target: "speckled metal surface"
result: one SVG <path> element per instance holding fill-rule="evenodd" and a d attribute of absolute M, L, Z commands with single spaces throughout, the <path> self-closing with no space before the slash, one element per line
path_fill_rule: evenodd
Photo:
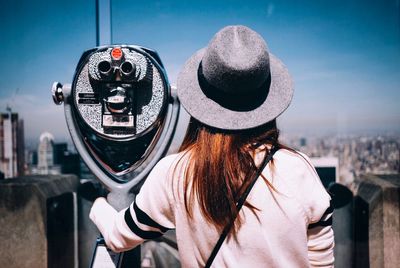
<path fill-rule="evenodd" d="M 155 122 L 162 109 L 165 91 L 163 82 L 159 73 L 155 66 L 153 66 L 153 78 L 152 97 L 149 103 L 142 107 L 142 113 L 137 116 L 136 125 L 136 129 L 137 133 L 141 133 L 145 130 Z"/>
<path fill-rule="evenodd" d="M 162 111 L 164 99 L 167 92 L 162 76 L 157 68 L 143 55 L 128 48 L 122 48 L 126 60 L 129 60 L 136 64 L 136 74 L 138 78 L 138 81 L 150 78 L 147 76 L 152 76 L 152 95 L 150 101 L 141 108 L 141 112 L 136 117 L 136 131 L 135 135 L 141 134 L 154 124 Z M 96 131 L 102 134 L 105 134 L 102 125 L 102 108 L 101 99 L 99 104 L 78 104 L 79 98 L 78 93 L 95 93 L 89 80 L 89 75 L 96 80 L 100 80 L 100 74 L 97 67 L 99 62 L 103 60 L 111 60 L 110 52 L 113 48 L 108 48 L 107 50 L 94 53 L 90 57 L 87 63 L 83 67 L 80 72 L 77 79 L 76 86 L 75 103 L 81 116 L 88 125 Z M 132 134 L 127 135 L 125 134 L 115 133 L 117 134 L 107 134 L 107 136 L 118 138 L 123 138 L 132 136 Z"/>
<path fill-rule="evenodd" d="M 101 124 L 102 108 L 101 103 L 97 104 L 81 104 L 77 105 L 79 113 L 80 113 L 85 122 L 95 130 L 102 133 L 103 131 Z M 76 85 L 76 90 L 75 99 L 76 105 L 79 99 L 78 94 L 81 93 L 94 93 L 93 89 L 90 84 L 89 80 L 88 71 L 88 63 L 82 69 L 78 77 Z"/>
<path fill-rule="evenodd" d="M 97 67 L 100 61 L 106 60 L 111 61 L 111 57 L 110 52 L 112 49 L 113 48 L 110 48 L 105 51 L 99 52 L 97 52 L 90 56 L 88 66 L 89 64 L 89 73 L 92 78 L 100 81 L 101 77 Z"/>

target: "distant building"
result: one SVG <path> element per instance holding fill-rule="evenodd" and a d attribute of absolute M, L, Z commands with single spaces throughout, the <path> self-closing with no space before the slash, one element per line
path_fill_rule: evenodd
<path fill-rule="evenodd" d="M 81 170 L 80 165 L 80 158 L 79 154 L 71 152 L 68 149 L 68 144 L 65 142 L 61 143 L 55 143 L 53 149 L 54 147 L 54 164 L 59 167 L 62 174 L 74 174 L 78 176 L 79 178 Z"/>
<path fill-rule="evenodd" d="M 305 137 L 301 137 L 303 138 L 300 138 L 299 142 L 301 147 L 303 147 L 307 146 L 307 139 Z"/>
<path fill-rule="evenodd" d="M 42 133 L 39 139 L 39 145 L 37 151 L 32 150 L 28 153 L 29 165 L 29 169 L 31 174 L 74 174 L 80 177 L 81 173 L 81 160 L 79 154 L 72 152 L 68 150 L 68 146 L 67 142 L 55 143 L 53 134 L 46 132 Z"/>
<path fill-rule="evenodd" d="M 4 174 L 4 178 L 11 178 L 20 176 L 24 175 L 25 163 L 24 159 L 25 157 L 24 132 L 24 127 L 23 120 L 19 120 L 18 113 L 12 113 L 10 108 L 8 113 L 1 113 L 0 116 L 0 172 Z"/>
<path fill-rule="evenodd" d="M 40 174 L 53 174 L 58 172 L 53 172 L 54 166 L 54 138 L 52 134 L 48 132 L 45 132 L 41 134 L 38 148 L 38 160 L 37 173 Z"/>
<path fill-rule="evenodd" d="M 330 184 L 338 181 L 339 161 L 339 159 L 335 157 L 314 157 L 310 159 L 313 165 L 314 165 L 319 176 L 325 188 L 327 188 Z"/>
<path fill-rule="evenodd" d="M 56 143 L 53 145 L 54 151 L 53 152 L 54 158 L 54 164 L 57 165 L 62 165 L 65 160 L 65 155 L 69 153 L 68 150 L 68 144 L 66 143 Z"/>
<path fill-rule="evenodd" d="M 37 150 L 33 150 L 28 152 L 28 164 L 32 166 L 37 166 L 38 164 L 38 154 Z"/>

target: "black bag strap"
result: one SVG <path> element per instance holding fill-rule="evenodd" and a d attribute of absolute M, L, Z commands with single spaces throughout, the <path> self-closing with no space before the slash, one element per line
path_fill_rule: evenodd
<path fill-rule="evenodd" d="M 217 254 L 225 239 L 233 225 L 235 220 L 246 199 L 257 180 L 266 166 L 272 158 L 274 154 L 278 149 L 274 147 L 272 147 L 270 151 L 270 153 L 264 160 L 253 179 L 245 191 L 239 199 L 238 198 L 237 205 L 237 213 L 231 221 L 225 226 L 221 235 L 215 246 L 212 251 L 206 263 L 205 268 L 209 268 L 213 262 Z"/>

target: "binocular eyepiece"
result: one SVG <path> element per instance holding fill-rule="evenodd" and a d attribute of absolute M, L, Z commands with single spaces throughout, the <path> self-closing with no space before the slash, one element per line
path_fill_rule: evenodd
<path fill-rule="evenodd" d="M 136 71 L 136 65 L 132 61 L 128 60 L 121 62 L 119 66 L 117 64 L 120 62 L 111 62 L 108 60 L 104 60 L 99 62 L 97 66 L 98 71 L 102 79 L 101 81 L 109 81 L 115 79 L 124 82 L 130 82 L 137 81 L 137 79 L 140 74 L 140 70 Z"/>
<path fill-rule="evenodd" d="M 122 47 L 115 47 L 106 51 L 100 51 L 90 57 L 89 62 L 89 72 L 91 80 L 96 83 L 107 83 L 111 82 L 118 83 L 130 83 L 152 80 L 152 64 L 148 58 L 144 58 L 130 50 Z"/>

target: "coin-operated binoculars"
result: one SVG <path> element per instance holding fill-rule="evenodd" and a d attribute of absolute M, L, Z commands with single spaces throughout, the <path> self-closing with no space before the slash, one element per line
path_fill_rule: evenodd
<path fill-rule="evenodd" d="M 127 207 L 132 202 L 134 197 L 132 189 L 138 188 L 159 159 L 166 154 L 173 136 L 179 112 L 179 103 L 176 97 L 171 96 L 171 91 L 163 65 L 156 51 L 137 46 L 123 45 L 114 45 L 96 48 L 84 52 L 77 66 L 72 85 L 63 85 L 57 82 L 53 84 L 52 90 L 53 98 L 56 104 L 64 103 L 65 115 L 70 134 L 78 152 L 91 171 L 109 191 L 107 198 L 110 204 L 118 210 Z"/>

